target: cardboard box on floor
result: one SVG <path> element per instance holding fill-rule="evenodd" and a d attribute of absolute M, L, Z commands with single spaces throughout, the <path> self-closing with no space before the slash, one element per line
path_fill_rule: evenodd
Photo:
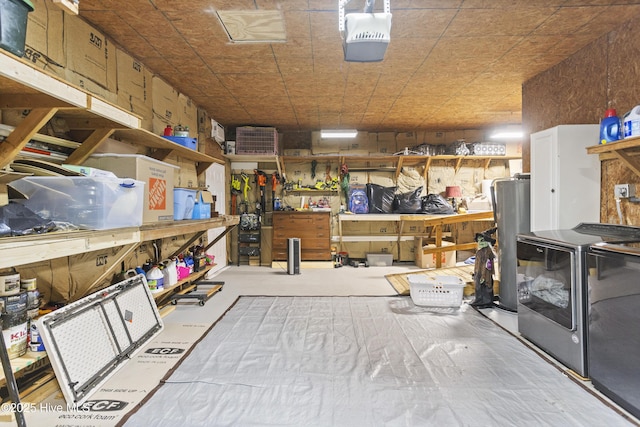
<path fill-rule="evenodd" d="M 441 252 L 440 254 L 433 253 L 429 254 L 424 254 L 422 249 L 429 248 L 435 248 L 435 239 L 424 237 L 415 237 L 415 247 L 414 251 L 415 255 L 415 264 L 420 268 L 435 268 L 438 254 L 440 257 L 441 263 L 441 267 L 454 267 L 456 264 L 456 251 Z M 455 244 L 452 242 L 442 241 L 442 246 L 451 246 Z"/>

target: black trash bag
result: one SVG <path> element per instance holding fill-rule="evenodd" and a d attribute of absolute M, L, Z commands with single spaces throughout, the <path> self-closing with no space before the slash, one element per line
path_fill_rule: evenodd
<path fill-rule="evenodd" d="M 495 253 L 493 249 L 496 239 L 490 236 L 496 232 L 497 228 L 493 228 L 476 234 L 474 239 L 477 243 L 477 248 L 474 267 L 474 274 L 475 298 L 469 305 L 478 308 L 489 308 L 494 306 L 493 300 L 494 298 L 493 289 L 494 281 L 493 281 Z"/>
<path fill-rule="evenodd" d="M 438 194 L 429 194 L 421 198 L 422 205 L 421 206 L 421 213 L 428 214 L 454 214 L 454 210 L 451 204 L 442 196 Z"/>
<path fill-rule="evenodd" d="M 393 213 L 394 207 L 394 197 L 398 187 L 384 187 L 380 185 L 370 183 L 366 185 L 366 190 L 369 203 L 369 213 Z"/>
<path fill-rule="evenodd" d="M 52 221 L 44 219 L 32 211 L 21 204 L 12 202 L 7 205 L 0 207 L 0 237 L 14 236 L 34 234 L 39 234 L 55 230 L 57 226 Z"/>
<path fill-rule="evenodd" d="M 394 213 L 398 213 L 411 214 L 421 213 L 422 207 L 422 201 L 420 195 L 422 191 L 422 187 L 418 187 L 418 188 L 411 192 L 399 194 L 396 194 L 394 200 Z"/>

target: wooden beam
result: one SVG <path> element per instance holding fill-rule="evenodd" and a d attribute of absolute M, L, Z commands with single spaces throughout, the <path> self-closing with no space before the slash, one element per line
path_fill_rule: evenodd
<path fill-rule="evenodd" d="M 77 165 L 81 164 L 93 153 L 100 143 L 101 143 L 110 136 L 114 131 L 114 129 L 104 128 L 94 130 L 91 134 L 68 158 L 66 162 L 69 164 Z"/>
<path fill-rule="evenodd" d="M 640 177 L 640 166 L 636 160 L 624 152 L 619 150 L 612 151 L 616 156 L 618 158 L 630 169 L 631 169 L 636 176 Z"/>
<path fill-rule="evenodd" d="M 0 168 L 7 166 L 17 156 L 34 134 L 51 119 L 58 109 L 54 108 L 38 108 L 32 110 L 23 121 L 18 124 L 13 131 L 4 141 L 0 143 Z"/>
<path fill-rule="evenodd" d="M 173 150 L 169 149 L 157 149 L 152 152 L 149 156 L 157 160 L 163 161 L 172 154 Z"/>
<path fill-rule="evenodd" d="M 198 162 L 196 166 L 196 172 L 198 176 L 205 172 L 212 164 L 212 162 Z"/>
<path fill-rule="evenodd" d="M 125 126 L 110 120 L 93 116 L 93 117 L 86 116 L 82 117 L 72 115 L 68 115 L 60 114 L 65 120 L 70 129 L 75 130 L 92 130 L 101 128 L 105 128 L 118 129 L 125 128 Z"/>
<path fill-rule="evenodd" d="M 45 94 L 31 94 L 23 93 L 21 94 L 0 94 L 0 109 L 26 109 L 41 108 L 78 109 L 78 107 Z"/>
<path fill-rule="evenodd" d="M 461 166 L 463 159 L 462 155 L 461 157 L 457 158 L 455 168 L 455 169 L 456 174 L 459 170 Z"/>
<path fill-rule="evenodd" d="M 395 178 L 397 180 L 401 172 L 404 158 L 402 157 L 404 156 L 398 156 L 398 162 L 396 167 Z"/>

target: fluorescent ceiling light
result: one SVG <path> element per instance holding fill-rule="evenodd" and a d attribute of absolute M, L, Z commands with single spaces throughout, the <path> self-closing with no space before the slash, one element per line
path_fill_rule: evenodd
<path fill-rule="evenodd" d="M 522 130 L 518 127 L 508 127 L 510 128 L 499 129 L 495 130 L 490 136 L 489 138 L 494 140 L 498 139 L 498 140 L 521 139 L 524 135 Z"/>
<path fill-rule="evenodd" d="M 355 138 L 358 132 L 357 130 L 345 129 L 339 129 L 337 130 L 321 130 L 321 138 L 327 139 L 330 138 Z"/>

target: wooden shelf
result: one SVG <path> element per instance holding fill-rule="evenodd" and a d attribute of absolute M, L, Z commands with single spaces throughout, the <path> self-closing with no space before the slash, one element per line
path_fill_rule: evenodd
<path fill-rule="evenodd" d="M 219 227 L 229 227 L 238 224 L 239 216 L 224 216 L 210 219 L 163 222 L 144 225 L 139 228 L 125 228 L 105 230 L 87 230 L 64 232 L 56 232 L 38 235 L 7 237 L 0 239 L 0 268 L 6 268 L 89 252 L 118 246 L 133 245 L 152 240 L 184 234 L 191 234 Z"/>
<path fill-rule="evenodd" d="M 162 291 L 156 292 L 151 292 L 155 300 L 158 301 L 171 294 L 176 290 L 180 289 L 183 285 L 187 285 L 202 277 L 216 265 L 209 265 L 197 272 L 192 273 L 187 277 L 178 281 L 177 283 L 171 286 L 165 287 Z"/>
<path fill-rule="evenodd" d="M 66 146 L 74 149 L 65 161 L 70 164 L 81 164 L 109 137 L 119 138 L 149 149 L 149 155 L 158 160 L 164 160 L 171 154 L 195 163 L 197 175 L 202 174 L 213 163 L 225 164 L 225 161 L 188 148 L 141 128 L 141 118 L 125 109 L 99 98 L 55 76 L 34 68 L 28 61 L 0 50 L 0 109 L 15 109 L 30 110 L 25 118 L 14 128 L 4 130 L 8 135 L 0 143 L 0 168 L 7 166 L 18 156 L 33 137 L 46 138 L 35 134 L 54 116 L 63 118 L 70 129 L 87 136 L 83 141 L 69 142 Z M 210 229 L 221 227 L 227 227 L 213 242 L 209 242 L 207 248 L 214 244 L 240 221 L 238 216 L 221 216 L 205 220 L 173 221 L 119 229 L 58 232 L 35 235 L 0 238 L 0 268 L 8 268 L 110 248 L 119 248 L 108 268 L 91 277 L 88 290 L 101 288 L 124 259 L 144 242 L 179 235 L 191 235 L 180 251 L 186 248 Z M 23 371 L 30 366 L 46 359 L 46 353 L 36 353 L 28 352 L 25 356 L 12 360 L 11 365 L 13 372 Z M 155 295 L 156 302 L 170 296 L 174 291 L 204 275 L 213 267 L 209 266 Z"/>
<path fill-rule="evenodd" d="M 37 235 L 6 237 L 0 239 L 0 268 L 6 268 L 63 257 L 71 256 L 87 252 L 125 245 L 136 244 L 140 241 L 140 230 L 136 228 L 122 228 L 107 230 L 88 230 L 64 232 L 55 232 Z"/>
<path fill-rule="evenodd" d="M 610 143 L 587 147 L 587 154 L 598 154 L 600 160 L 617 159 L 627 166 L 636 176 L 640 177 L 640 161 L 637 160 L 637 156 L 640 155 L 640 137 L 631 137 L 626 139 Z"/>
<path fill-rule="evenodd" d="M 77 149 L 78 155 L 69 158 L 73 162 L 77 158 L 86 158 L 95 147 L 112 133 L 114 129 L 125 128 L 139 129 L 141 125 L 140 117 L 97 97 L 54 76 L 33 68 L 28 62 L 0 50 L 0 109 L 27 109 L 31 111 L 27 116 L 0 145 L 0 167 L 4 167 L 12 161 L 37 131 L 41 128 L 54 116 L 64 117 L 71 128 L 75 127 L 90 128 L 92 132 L 85 142 L 86 145 Z"/>
<path fill-rule="evenodd" d="M 54 116 L 64 118 L 70 129 L 90 131 L 89 135 L 65 162 L 71 164 L 80 164 L 89 157 L 102 142 L 110 137 L 122 139 L 151 149 L 150 156 L 158 160 L 164 160 L 170 155 L 174 154 L 182 158 L 196 162 L 196 172 L 201 175 L 212 163 L 225 164 L 222 160 L 188 148 L 141 128 L 141 118 L 118 106 L 111 104 L 84 90 L 47 73 L 34 68 L 24 60 L 0 51 L 0 109 L 25 109 L 32 110 L 29 114 L 0 145 L 0 167 L 4 167 L 11 162 L 36 132 Z"/>
<path fill-rule="evenodd" d="M 405 233 L 404 228 L 405 224 L 411 222 L 419 222 L 426 228 L 430 228 L 435 237 L 435 248 L 424 249 L 424 253 L 437 253 L 455 250 L 467 250 L 475 247 L 476 242 L 462 243 L 458 242 L 453 245 L 443 246 L 443 236 L 442 225 L 464 223 L 474 221 L 493 220 L 493 211 L 480 211 L 470 213 L 446 215 L 414 214 L 338 214 L 338 245 L 340 251 L 345 250 L 343 243 L 365 241 L 377 242 L 384 241 L 397 243 L 397 259 L 402 259 L 400 242 L 415 239 L 416 233 Z M 377 235 L 344 235 L 343 230 L 343 222 L 359 222 L 357 221 L 377 222 L 397 222 L 395 232 Z M 436 258 L 436 267 L 441 268 L 441 257 Z M 336 242 L 335 237 L 331 240 Z"/>

